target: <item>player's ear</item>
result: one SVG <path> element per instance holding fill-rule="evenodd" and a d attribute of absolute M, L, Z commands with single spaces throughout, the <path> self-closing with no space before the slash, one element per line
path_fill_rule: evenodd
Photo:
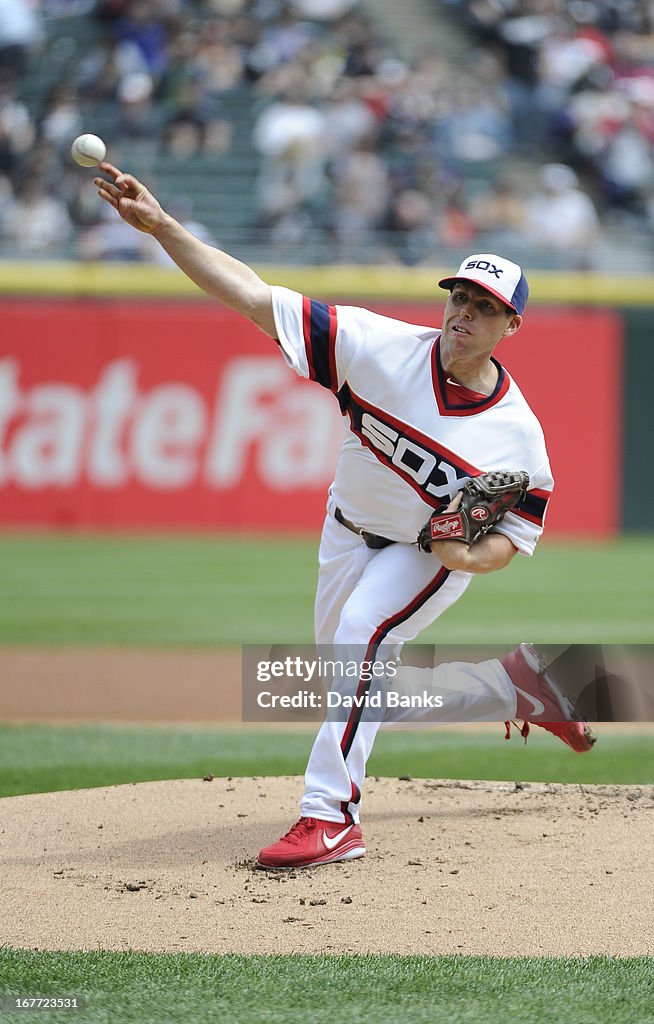
<path fill-rule="evenodd" d="M 505 337 L 514 335 L 521 327 L 523 319 L 518 313 L 512 315 L 506 328 L 504 334 Z"/>

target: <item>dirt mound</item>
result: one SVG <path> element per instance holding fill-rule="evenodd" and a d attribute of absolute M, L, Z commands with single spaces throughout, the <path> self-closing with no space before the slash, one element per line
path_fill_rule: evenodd
<path fill-rule="evenodd" d="M 89 949 L 228 952 L 371 952 L 527 955 L 654 954 L 650 853 L 654 843 L 654 787 L 595 786 L 375 779 L 367 781 L 364 832 L 369 852 L 362 860 L 303 871 L 276 873 L 254 869 L 256 851 L 288 829 L 295 817 L 301 782 L 297 777 L 172 781 L 0 799 L 0 869 L 3 885 L 0 945 L 44 949 Z"/>

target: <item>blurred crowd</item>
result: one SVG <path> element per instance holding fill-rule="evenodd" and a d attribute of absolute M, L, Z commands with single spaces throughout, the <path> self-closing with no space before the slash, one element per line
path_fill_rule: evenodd
<path fill-rule="evenodd" d="M 500 55 L 511 116 L 518 141 L 532 150 L 546 145 L 587 180 L 597 195 L 602 208 L 644 215 L 651 222 L 654 197 L 654 5 L 648 0 L 554 0 L 459 0 L 465 22 L 483 48 L 490 48 Z"/>
<path fill-rule="evenodd" d="M 88 176 L 72 165 L 67 153 L 74 135 L 95 129 L 94 111 L 102 112 L 102 132 L 115 153 L 135 149 L 179 163 L 228 159 L 239 127 L 227 113 L 229 95 L 249 95 L 258 112 L 251 132 L 259 169 L 248 204 L 252 234 L 265 238 L 285 260 L 310 237 L 316 240 L 315 259 L 414 264 L 442 261 L 443 251 L 475 248 L 538 253 L 558 266 L 590 268 L 608 225 L 637 223 L 639 230 L 654 231 L 654 5 L 646 0 L 432 0 L 436 15 L 452 17 L 470 40 L 463 59 L 425 52 L 403 61 L 359 0 L 0 0 L 0 245 L 31 257 L 61 252 L 63 245 L 82 259 L 160 259 L 158 248 L 101 211 Z M 93 46 L 76 50 L 37 102 L 29 88 L 47 51 L 49 29 L 81 19 L 93 26 Z M 221 228 L 196 221 L 190 197 L 179 197 L 175 212 L 193 230 L 209 241 Z"/>

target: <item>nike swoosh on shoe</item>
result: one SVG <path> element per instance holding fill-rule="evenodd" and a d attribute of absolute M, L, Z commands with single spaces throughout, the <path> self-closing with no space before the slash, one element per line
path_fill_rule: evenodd
<path fill-rule="evenodd" d="M 542 715 L 545 711 L 545 705 L 540 700 L 514 684 L 514 688 L 528 701 L 532 704 L 533 712 L 534 716 Z"/>
<path fill-rule="evenodd" d="M 330 838 L 324 830 L 323 831 L 322 841 L 327 849 L 331 851 L 339 844 L 352 829 L 354 825 L 350 825 L 335 836 Z"/>

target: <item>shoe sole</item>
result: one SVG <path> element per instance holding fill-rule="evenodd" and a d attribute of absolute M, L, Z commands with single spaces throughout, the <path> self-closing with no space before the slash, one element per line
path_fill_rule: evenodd
<path fill-rule="evenodd" d="M 305 868 L 343 861 L 358 859 L 364 856 L 366 852 L 366 847 L 356 846 L 350 849 L 339 850 L 329 853 L 322 857 L 306 863 L 270 864 L 257 860 L 256 867 L 268 870 L 289 870 Z"/>
<path fill-rule="evenodd" d="M 583 733 L 580 738 L 578 734 L 574 739 L 580 740 L 586 745 L 580 746 L 576 746 L 558 732 L 554 732 L 546 727 L 553 724 L 560 725 L 577 724 L 581 725 L 581 722 L 561 723 L 553 723 L 535 722 L 532 724 L 545 728 L 564 742 L 576 753 L 585 753 L 591 751 L 597 740 L 597 736 L 593 729 L 587 724 L 584 725 Z"/>

